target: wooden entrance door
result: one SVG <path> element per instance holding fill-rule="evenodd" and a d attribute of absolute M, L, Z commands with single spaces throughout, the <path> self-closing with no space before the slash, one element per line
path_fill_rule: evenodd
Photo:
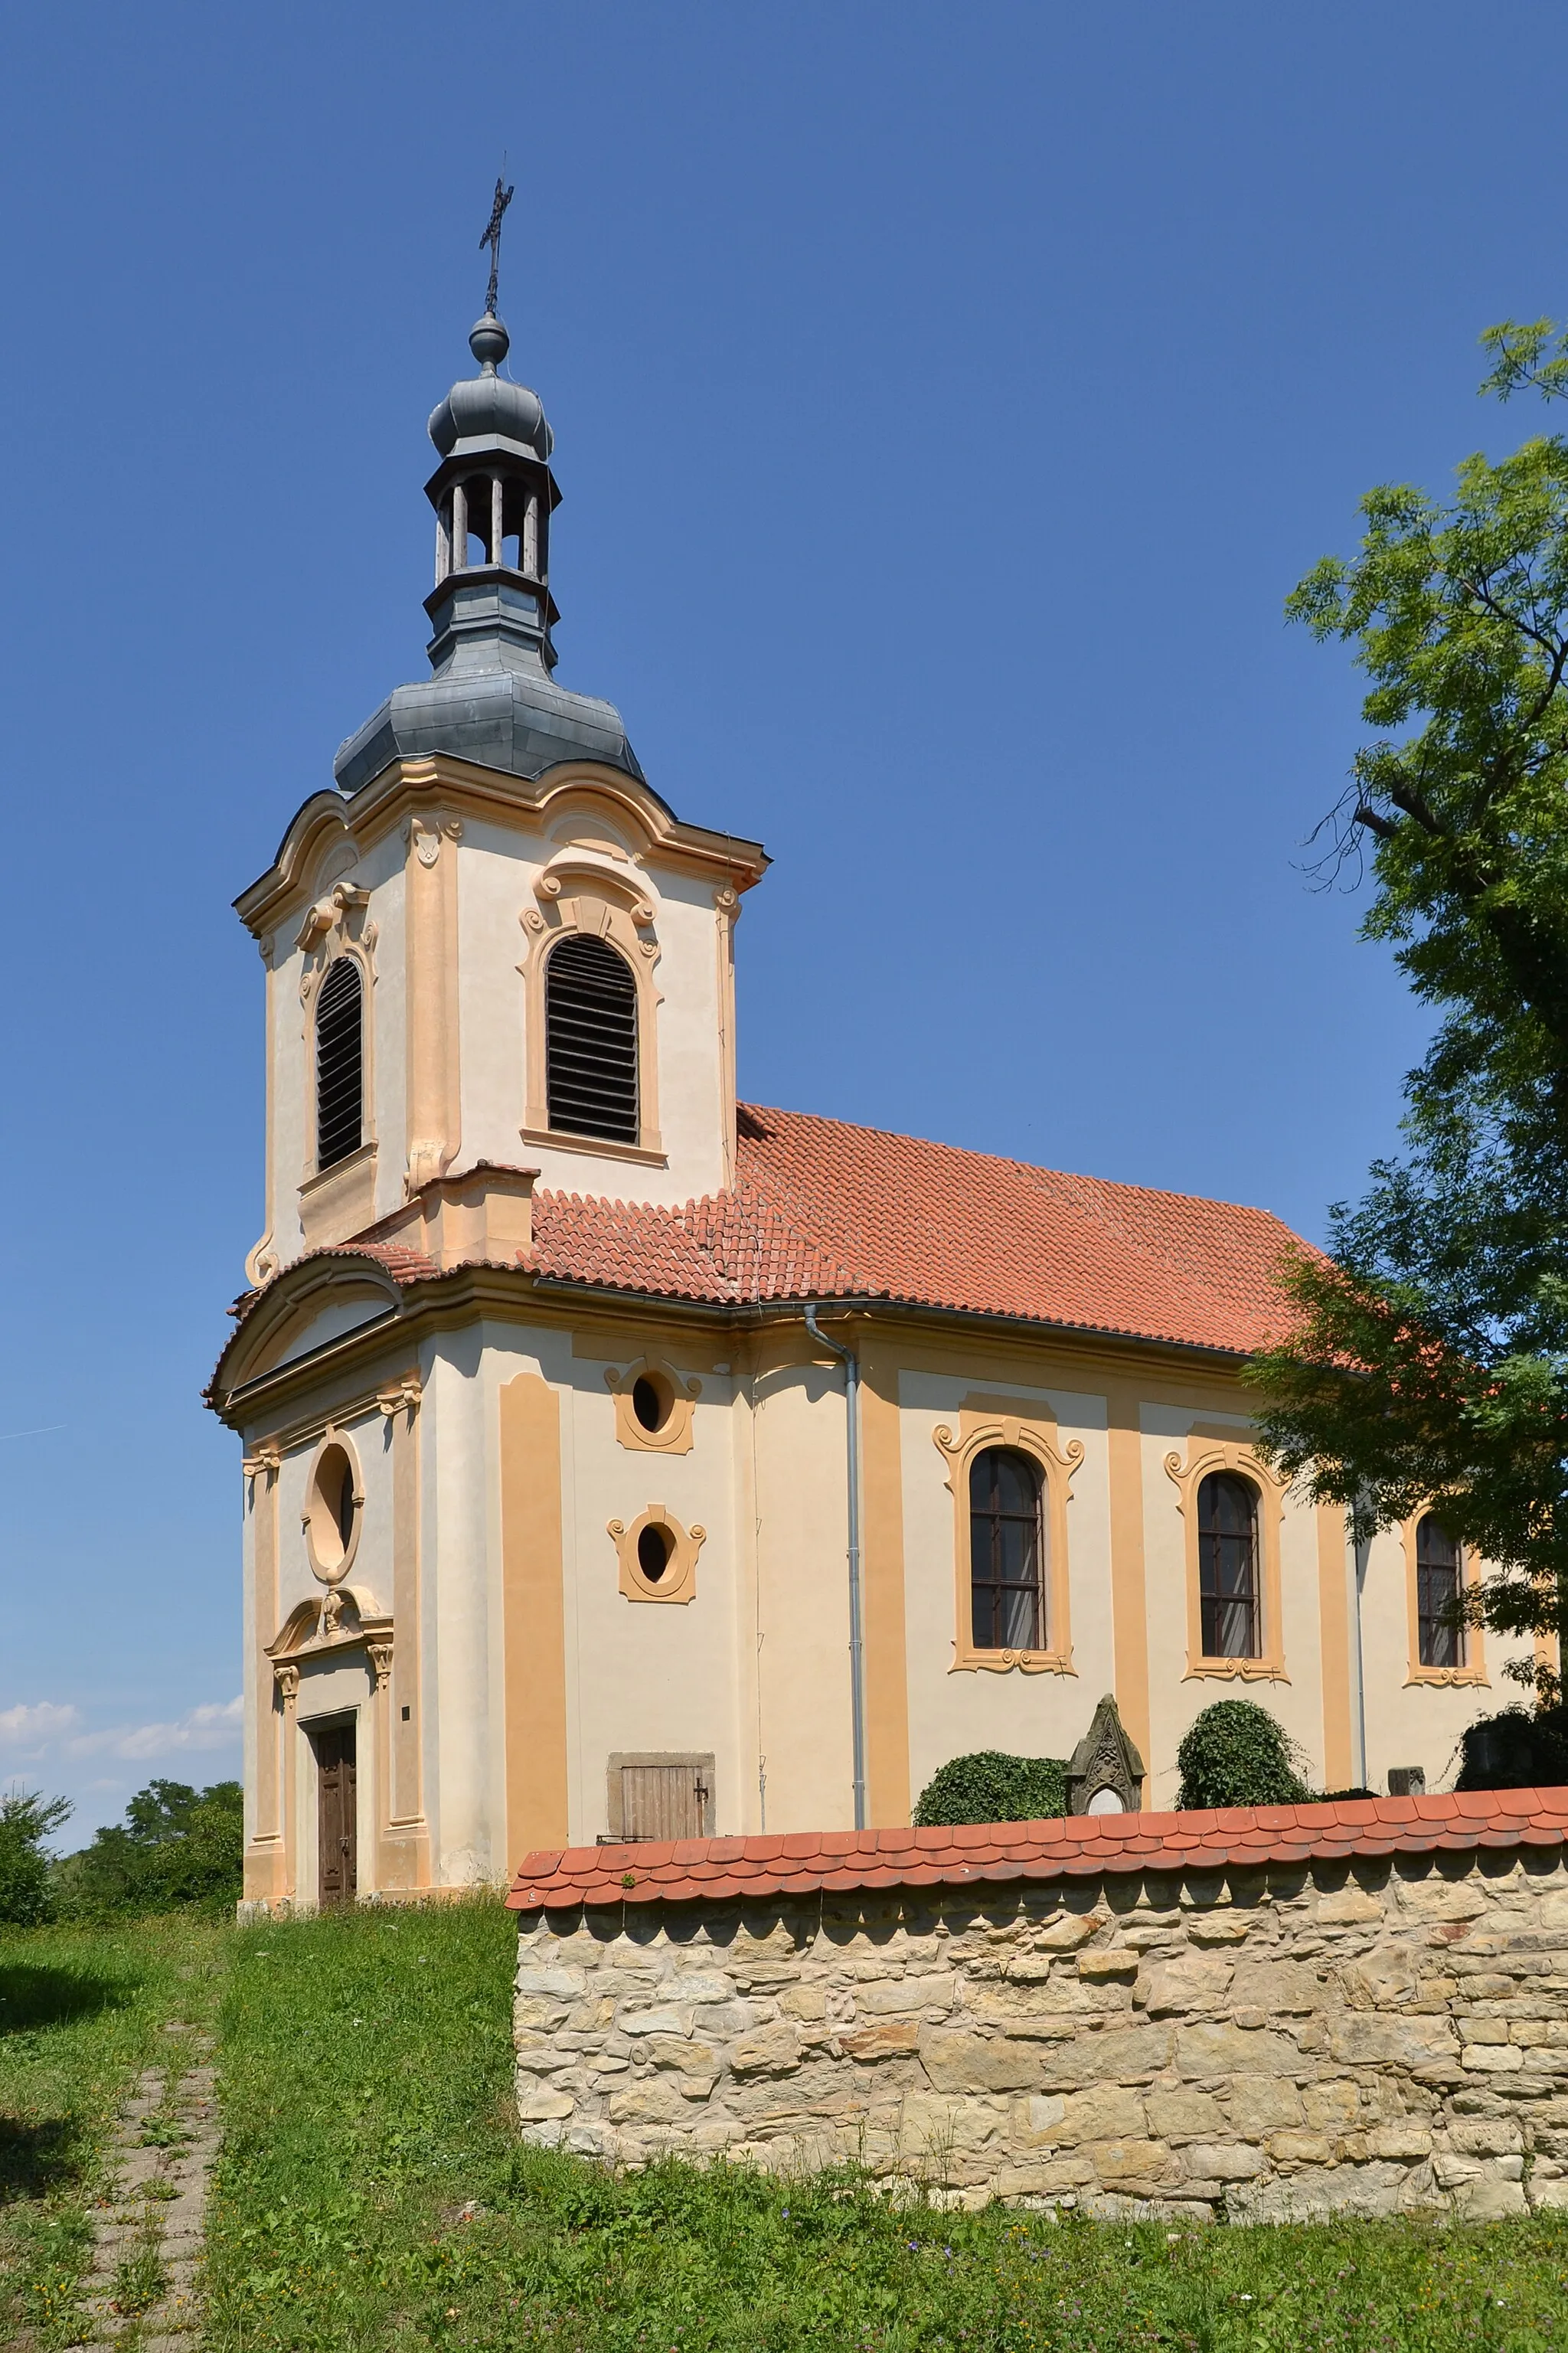
<path fill-rule="evenodd" d="M 351 1724 L 321 1727 L 313 1736 L 318 1774 L 319 1901 L 323 1907 L 354 1900 L 357 1885 L 357 1826 L 355 1727 Z"/>

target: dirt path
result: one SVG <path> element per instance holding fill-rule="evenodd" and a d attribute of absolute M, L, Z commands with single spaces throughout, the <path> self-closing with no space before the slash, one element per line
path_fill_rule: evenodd
<path fill-rule="evenodd" d="M 116 2156 L 96 2220 L 93 2258 L 81 2305 L 87 2323 L 74 2353 L 114 2344 L 121 2353 L 192 2353 L 190 2332 L 197 2326 L 195 2283 L 202 2250 L 208 2178 L 218 2143 L 210 2035 L 174 2023 L 164 2031 L 180 2039 L 166 2067 L 147 2070 L 121 2114 L 114 2138 Z"/>

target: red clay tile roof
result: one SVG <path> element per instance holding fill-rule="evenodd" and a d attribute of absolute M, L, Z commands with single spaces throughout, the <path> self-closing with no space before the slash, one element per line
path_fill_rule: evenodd
<path fill-rule="evenodd" d="M 1560 1848 L 1568 1842 L 1568 1787 L 1178 1813 L 1087 1816 L 995 1826 L 739 1837 L 536 1852 L 524 1859 L 507 1901 L 519 1911 L 710 1901 L 756 1901 L 788 1894 L 978 1885 L 1163 1870 L 1189 1870 L 1489 1848 Z"/>
<path fill-rule="evenodd" d="M 340 1244 L 317 1246 L 293 1265 L 324 1257 L 370 1258 L 403 1287 L 437 1277 L 441 1271 L 437 1263 L 425 1254 L 403 1245 L 354 1239 Z M 276 1278 L 239 1294 L 226 1313 L 237 1322 L 245 1319 Z M 211 1384 L 204 1395 L 211 1395 Z"/>
<path fill-rule="evenodd" d="M 535 1193 L 533 1271 L 542 1275 L 650 1295 L 728 1303 L 762 1303 L 814 1297 L 865 1296 L 1247 1354 L 1280 1326 L 1284 1312 L 1274 1272 L 1293 1235 L 1268 1212 L 1038 1168 L 1019 1162 L 801 1113 L 742 1106 L 735 1191 L 668 1209 L 544 1190 Z"/>
<path fill-rule="evenodd" d="M 533 1247 L 523 1263 L 542 1278 L 647 1296 L 731 1306 L 832 1298 L 886 1301 L 1247 1355 L 1281 1327 L 1287 1310 L 1275 1276 L 1281 1256 L 1298 1239 L 1274 1216 L 1260 1210 L 1039 1168 L 1023 1163 L 802 1113 L 741 1106 L 735 1188 L 672 1208 L 538 1188 L 532 1196 Z M 307 1254 L 371 1257 L 405 1287 L 439 1276 L 436 1262 L 406 1246 L 366 1239 Z M 242 1316 L 261 1294 L 251 1292 L 235 1304 Z"/>
<path fill-rule="evenodd" d="M 324 1246 L 310 1254 L 314 1256 L 332 1255 L 372 1258 L 401 1285 L 434 1278 L 441 1271 L 437 1263 L 424 1253 L 400 1244 L 368 1241 L 350 1241 L 342 1244 Z"/>

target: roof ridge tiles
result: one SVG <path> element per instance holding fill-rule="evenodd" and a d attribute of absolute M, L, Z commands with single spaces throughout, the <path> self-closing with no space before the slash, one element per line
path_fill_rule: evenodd
<path fill-rule="evenodd" d="M 1049 1819 L 1033 1823 L 749 1835 L 616 1847 L 537 1850 L 525 1858 L 508 1902 L 516 1909 L 687 1902 L 707 1897 L 753 1901 L 788 1893 L 946 1886 L 1179 1870 L 1205 1872 L 1322 1859 L 1568 1844 L 1568 1787 L 1490 1793 L 1440 1793 L 1417 1800 L 1332 1801 L 1271 1808 Z"/>

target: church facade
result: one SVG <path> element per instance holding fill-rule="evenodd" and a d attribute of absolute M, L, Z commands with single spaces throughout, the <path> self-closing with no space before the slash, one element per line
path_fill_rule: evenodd
<path fill-rule="evenodd" d="M 1138 1754 L 1144 1807 L 1173 1804 L 1181 1734 L 1215 1696 L 1253 1695 L 1279 1715 L 1326 1788 L 1442 1774 L 1469 1718 L 1502 1704 L 1503 1649 L 1451 1619 L 1468 1565 L 1427 1514 L 1354 1556 L 1340 1516 L 1289 1496 L 1253 1451 L 1241 1366 L 1279 1314 L 1273 1272 L 1289 1235 L 1266 1213 L 1081 1177 L 736 1100 L 736 920 L 768 863 L 759 845 L 683 823 L 641 771 L 615 708 L 556 685 L 548 544 L 558 495 L 540 401 L 501 373 L 507 331 L 489 311 L 469 338 L 479 373 L 457 384 L 430 420 L 437 549 L 427 681 L 397 689 L 337 754 L 333 782 L 297 810 L 270 867 L 237 902 L 267 973 L 266 1215 L 208 1399 L 243 1442 L 247 1900 L 297 1905 L 501 1881 L 530 1851 L 612 1840 L 898 1826 L 939 1766 L 976 1748 L 1068 1757 L 1109 1694 Z M 1126 1803 L 1108 1775 L 1086 1803 Z"/>

